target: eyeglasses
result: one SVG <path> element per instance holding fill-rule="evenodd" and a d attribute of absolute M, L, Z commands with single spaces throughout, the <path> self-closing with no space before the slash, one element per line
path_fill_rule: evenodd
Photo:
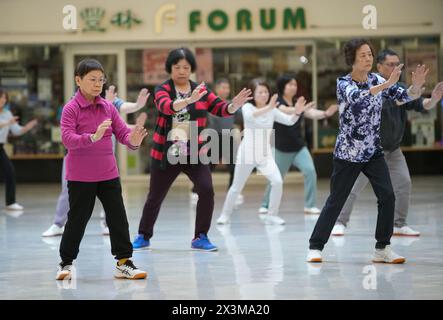
<path fill-rule="evenodd" d="M 96 79 L 94 78 L 90 78 L 86 79 L 86 80 L 93 84 L 96 84 L 97 82 L 102 85 L 106 83 L 107 81 L 107 79 L 105 78 Z"/>
<path fill-rule="evenodd" d="M 395 67 L 399 66 L 400 64 L 400 62 L 396 62 L 398 63 L 382 63 L 385 65 L 392 68 Z"/>

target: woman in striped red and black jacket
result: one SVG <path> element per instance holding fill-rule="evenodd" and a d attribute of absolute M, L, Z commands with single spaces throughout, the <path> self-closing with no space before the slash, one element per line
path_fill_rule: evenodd
<path fill-rule="evenodd" d="M 207 88 L 204 83 L 198 84 L 190 80 L 190 75 L 195 71 L 197 66 L 194 56 L 190 50 L 186 48 L 173 49 L 169 54 L 165 64 L 166 70 L 172 77 L 168 80 L 155 88 L 155 102 L 158 112 L 156 124 L 153 136 L 153 140 L 150 187 L 140 223 L 138 235 L 132 244 L 134 249 L 144 249 L 149 248 L 154 226 L 162 203 L 173 182 L 181 172 L 185 173 L 194 184 L 195 190 L 199 196 L 196 211 L 195 235 L 190 247 L 197 250 L 214 251 L 218 249 L 209 240 L 207 236 L 210 227 L 214 205 L 214 194 L 210 169 L 208 164 L 201 163 L 199 158 L 204 140 L 201 135 L 202 130 L 207 126 L 207 112 L 220 117 L 231 117 L 246 102 L 250 100 L 251 90 L 244 89 L 228 103 L 219 98 Z"/>

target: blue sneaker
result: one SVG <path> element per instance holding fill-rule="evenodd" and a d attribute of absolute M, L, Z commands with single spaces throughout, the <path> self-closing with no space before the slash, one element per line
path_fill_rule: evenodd
<path fill-rule="evenodd" d="M 135 239 L 132 244 L 134 250 L 138 250 L 149 249 L 150 245 L 150 241 L 144 239 L 144 235 L 139 234 Z"/>
<path fill-rule="evenodd" d="M 217 251 L 218 249 L 217 247 L 210 242 L 208 238 L 205 234 L 201 233 L 197 239 L 192 240 L 192 242 L 191 246 L 193 250 L 210 251 Z"/>

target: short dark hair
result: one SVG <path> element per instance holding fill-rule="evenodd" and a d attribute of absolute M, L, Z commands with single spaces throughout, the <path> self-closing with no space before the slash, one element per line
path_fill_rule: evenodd
<path fill-rule="evenodd" d="M 352 66 L 354 64 L 356 56 L 356 52 L 361 46 L 365 45 L 365 44 L 369 46 L 373 56 L 374 56 L 374 50 L 372 45 L 369 40 L 361 38 L 356 38 L 358 39 L 353 39 L 345 43 L 343 50 L 344 50 L 345 61 L 348 66 Z"/>
<path fill-rule="evenodd" d="M 0 87 L 0 96 L 1 98 L 4 94 L 5 96 L 6 100 L 6 104 L 8 102 L 9 98 L 8 94 L 6 90 Z"/>
<path fill-rule="evenodd" d="M 172 69 L 172 65 L 173 65 L 177 64 L 180 60 L 185 59 L 191 66 L 191 72 L 195 72 L 197 65 L 196 60 L 193 53 L 187 48 L 183 47 L 172 50 L 169 53 L 165 63 L 165 69 L 167 73 L 171 73 Z"/>
<path fill-rule="evenodd" d="M 285 87 L 289 82 L 293 80 L 297 80 L 295 74 L 287 73 L 285 74 L 283 74 L 277 78 L 276 83 L 276 87 L 277 93 L 279 96 L 283 96 Z"/>
<path fill-rule="evenodd" d="M 386 60 L 386 56 L 390 55 L 391 56 L 397 56 L 398 58 L 398 54 L 394 51 L 390 49 L 383 49 L 385 50 L 381 50 L 377 55 L 377 57 L 376 59 L 377 63 L 382 63 Z"/>
<path fill-rule="evenodd" d="M 221 84 L 226 84 L 230 85 L 230 83 L 228 79 L 226 78 L 219 78 L 217 81 L 216 79 L 215 86 L 217 86 Z"/>
<path fill-rule="evenodd" d="M 268 83 L 263 80 L 264 79 L 255 78 L 250 81 L 247 88 L 251 90 L 253 99 L 251 100 L 251 104 L 256 105 L 256 102 L 254 98 L 255 90 L 256 90 L 258 86 L 262 86 L 266 87 L 269 93 L 269 95 L 267 103 L 268 103 L 271 97 L 272 92 Z"/>
<path fill-rule="evenodd" d="M 92 71 L 98 70 L 105 74 L 104 68 L 98 60 L 90 58 L 86 58 L 86 59 L 81 60 L 77 65 L 75 72 L 75 76 L 80 76 L 78 77 L 82 78 L 87 74 Z"/>

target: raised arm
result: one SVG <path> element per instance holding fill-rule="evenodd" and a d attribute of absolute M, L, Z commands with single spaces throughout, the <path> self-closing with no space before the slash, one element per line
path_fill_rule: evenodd
<path fill-rule="evenodd" d="M 274 94 L 271 98 L 268 105 L 262 108 L 260 108 L 253 112 L 252 116 L 254 117 L 258 117 L 263 115 L 269 112 L 273 112 L 274 109 L 279 106 L 279 103 L 277 102 L 278 96 L 277 94 Z"/>
<path fill-rule="evenodd" d="M 338 110 L 338 105 L 336 104 L 332 104 L 325 110 L 320 110 L 313 108 L 309 109 L 304 113 L 305 117 L 310 119 L 321 120 L 330 117 L 335 114 Z"/>
<path fill-rule="evenodd" d="M 123 113 L 130 114 L 128 113 L 133 113 L 141 109 L 145 106 L 148 99 L 150 95 L 148 89 L 144 88 L 140 90 L 137 100 L 135 103 L 131 102 L 125 102 L 121 105 L 120 110 Z"/>
<path fill-rule="evenodd" d="M 176 113 L 176 110 L 178 111 L 184 108 L 188 104 L 184 104 L 184 105 L 181 109 L 177 110 L 178 109 L 173 108 L 173 103 L 176 107 L 178 104 L 178 102 L 173 102 L 168 91 L 164 88 L 161 86 L 157 86 L 155 90 L 155 105 L 158 110 L 162 113 L 166 115 L 171 115 Z M 180 102 L 184 101 L 185 100 L 181 100 Z"/>

